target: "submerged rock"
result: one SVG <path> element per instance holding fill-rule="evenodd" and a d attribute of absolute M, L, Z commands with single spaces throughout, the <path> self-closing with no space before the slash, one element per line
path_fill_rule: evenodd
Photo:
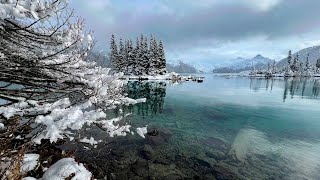
<path fill-rule="evenodd" d="M 149 173 L 148 162 L 144 160 L 145 161 L 139 160 L 135 162 L 132 166 L 132 171 L 137 175 L 141 177 L 145 177 L 148 176 Z"/>
<path fill-rule="evenodd" d="M 219 166 L 214 166 L 213 169 L 213 173 L 216 179 L 219 180 L 233 180 L 240 179 L 237 175 L 230 170 L 226 168 Z"/>
<path fill-rule="evenodd" d="M 205 144 L 210 145 L 208 146 L 214 147 L 221 150 L 226 150 L 230 148 L 230 145 L 225 142 L 222 140 L 218 138 L 212 137 L 208 137 L 205 141 L 204 140 Z"/>
<path fill-rule="evenodd" d="M 146 144 L 147 145 L 144 145 L 142 152 L 142 154 L 144 157 L 145 158 L 148 160 L 154 159 L 154 151 L 151 146 Z"/>
<path fill-rule="evenodd" d="M 225 160 L 226 159 L 226 155 L 224 153 L 220 152 L 212 152 L 208 151 L 204 153 L 206 154 L 205 155 L 210 158 L 212 158 L 218 161 L 221 160 Z"/>
<path fill-rule="evenodd" d="M 148 143 L 155 146 L 159 146 L 164 144 L 165 143 L 171 138 L 172 134 L 172 132 L 168 129 L 163 129 L 157 130 L 155 129 L 151 131 L 147 133 L 147 134 L 146 138 Z"/>
<path fill-rule="evenodd" d="M 157 136 L 159 134 L 158 130 L 154 129 L 154 130 L 146 133 L 150 136 Z"/>

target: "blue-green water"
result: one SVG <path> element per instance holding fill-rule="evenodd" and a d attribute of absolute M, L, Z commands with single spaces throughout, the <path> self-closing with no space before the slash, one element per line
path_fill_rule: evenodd
<path fill-rule="evenodd" d="M 127 117 L 125 121 L 130 123 L 134 127 L 148 126 L 149 131 L 156 129 L 160 134 L 160 138 L 147 135 L 146 140 L 136 135 L 117 139 L 116 145 L 108 145 L 107 149 L 111 149 L 109 154 L 121 157 L 116 162 L 131 162 L 116 165 L 104 162 L 103 158 L 115 159 L 101 155 L 100 160 L 95 160 L 101 167 L 105 164 L 104 173 L 114 173 L 120 177 L 130 177 L 134 176 L 171 178 L 176 179 L 190 177 L 213 179 L 320 179 L 320 99 L 319 95 L 320 87 L 320 80 L 312 79 L 252 79 L 244 77 L 220 77 L 212 75 L 206 75 L 204 83 L 188 82 L 177 84 L 166 82 L 129 82 L 129 96 L 133 98 L 147 97 L 147 103 L 136 105 L 126 110 L 133 112 L 132 116 Z M 97 151 L 101 152 L 107 146 L 98 146 Z M 146 144 L 152 148 L 152 153 L 146 151 Z M 97 138 L 103 136 L 98 133 Z"/>

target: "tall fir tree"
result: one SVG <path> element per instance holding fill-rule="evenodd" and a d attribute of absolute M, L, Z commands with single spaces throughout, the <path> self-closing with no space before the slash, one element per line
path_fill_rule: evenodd
<path fill-rule="evenodd" d="M 150 75 L 156 75 L 156 63 L 157 59 L 155 51 L 155 47 L 153 43 L 154 43 L 154 38 L 152 34 L 150 38 L 149 53 L 149 71 L 148 71 Z"/>
<path fill-rule="evenodd" d="M 147 38 L 144 38 L 143 46 L 142 51 L 142 64 L 143 72 L 141 72 L 145 75 L 148 75 L 149 73 L 150 66 L 150 62 L 149 59 L 150 59 L 148 46 L 148 42 Z"/>
<path fill-rule="evenodd" d="M 275 74 L 277 70 L 276 69 L 276 61 L 274 59 L 272 66 L 272 74 Z"/>
<path fill-rule="evenodd" d="M 320 65 L 320 58 L 319 58 L 316 63 L 316 73 L 319 73 Z"/>
<path fill-rule="evenodd" d="M 305 71 L 306 73 L 310 73 L 310 68 L 311 70 L 309 58 L 309 53 L 308 53 L 306 58 Z"/>
<path fill-rule="evenodd" d="M 158 51 L 159 63 L 159 67 L 158 69 L 160 70 L 159 74 L 165 74 L 166 72 L 166 61 L 164 49 L 163 44 L 164 43 L 160 40 Z"/>
<path fill-rule="evenodd" d="M 139 37 L 137 37 L 136 42 L 136 46 L 134 52 L 134 59 L 132 63 L 133 63 L 132 66 L 132 70 L 131 72 L 135 75 L 139 75 L 140 73 L 140 67 L 141 51 Z"/>
<path fill-rule="evenodd" d="M 289 67 L 292 61 L 292 53 L 290 49 L 288 53 L 287 61 L 289 65 Z"/>
<path fill-rule="evenodd" d="M 115 69 L 119 72 L 123 72 L 125 68 L 126 64 L 125 65 L 125 60 L 126 54 L 124 45 L 123 40 L 124 39 L 120 38 L 119 45 L 119 50 L 118 61 L 119 63 L 117 68 Z"/>
<path fill-rule="evenodd" d="M 154 74 L 160 74 L 160 68 L 159 70 L 160 65 L 159 58 L 158 47 L 157 42 L 155 37 L 154 36 L 152 43 L 151 41 L 153 48 L 153 50 L 152 48 L 154 58 L 152 62 L 154 71 Z"/>
<path fill-rule="evenodd" d="M 134 70 L 135 58 L 135 54 L 132 43 L 132 40 L 129 40 L 128 43 L 128 50 L 127 55 L 128 53 L 128 60 L 127 58 L 128 63 L 127 63 L 128 65 L 127 74 L 134 74 Z"/>
<path fill-rule="evenodd" d="M 294 58 L 293 62 L 291 66 L 292 71 L 297 72 L 299 71 L 299 65 L 300 67 L 299 59 L 299 55 L 297 54 Z"/>
<path fill-rule="evenodd" d="M 112 66 L 113 69 L 116 70 L 117 70 L 117 66 L 119 62 L 118 61 L 118 51 L 116 43 L 114 34 L 112 34 L 111 38 L 110 47 L 110 51 L 109 58 L 111 62 Z"/>

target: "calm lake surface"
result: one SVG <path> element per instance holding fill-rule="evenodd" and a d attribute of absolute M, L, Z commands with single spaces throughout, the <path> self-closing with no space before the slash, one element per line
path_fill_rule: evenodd
<path fill-rule="evenodd" d="M 87 135 L 108 141 L 89 151 L 78 147 L 78 155 L 86 162 L 91 163 L 97 174 L 106 175 L 118 179 L 125 179 L 129 177 L 137 179 L 141 178 L 180 179 L 184 178 L 207 179 L 320 179 L 320 96 L 320 80 L 314 79 L 255 79 L 244 77 L 221 77 L 207 74 L 204 83 L 186 82 L 180 84 L 168 82 L 129 82 L 127 93 L 132 98 L 147 98 L 147 102 L 126 108 L 124 112 L 130 112 L 134 114 L 125 118 L 124 122 L 131 124 L 133 128 L 148 125 L 149 134 L 144 139 L 136 134 L 108 139 L 103 131 L 88 129 Z"/>

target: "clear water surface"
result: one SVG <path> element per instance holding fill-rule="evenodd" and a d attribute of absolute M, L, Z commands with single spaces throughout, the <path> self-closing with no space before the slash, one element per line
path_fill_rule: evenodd
<path fill-rule="evenodd" d="M 90 132 L 95 138 L 102 139 L 108 142 L 90 151 L 79 148 L 79 156 L 85 157 L 84 160 L 96 164 L 94 169 L 100 169 L 100 173 L 119 179 L 133 177 L 175 179 L 191 178 L 210 179 L 320 179 L 320 100 L 319 96 L 320 86 L 320 79 L 259 79 L 244 77 L 224 77 L 212 75 L 206 75 L 204 83 L 186 82 L 181 84 L 168 82 L 129 82 L 127 93 L 132 98 L 147 97 L 147 103 L 135 105 L 125 110 L 134 114 L 126 117 L 125 122 L 130 124 L 134 127 L 148 126 L 149 135 L 144 139 L 136 134 L 108 140 L 104 132 L 95 130 Z"/>

